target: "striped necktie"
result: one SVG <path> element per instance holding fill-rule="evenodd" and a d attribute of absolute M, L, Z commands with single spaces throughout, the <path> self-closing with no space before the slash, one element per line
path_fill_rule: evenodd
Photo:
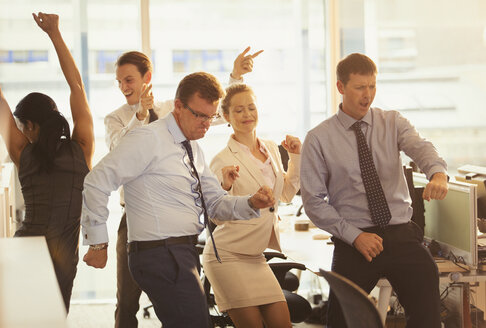
<path fill-rule="evenodd" d="M 213 247 L 217 259 L 221 264 L 221 260 L 218 253 L 212 232 L 212 230 L 209 226 L 209 219 L 205 202 L 202 191 L 200 179 L 197 171 L 194 164 L 194 159 L 191 145 L 189 140 L 182 141 L 182 143 L 186 150 L 188 155 L 193 172 L 197 180 L 197 190 L 199 194 L 200 194 L 204 217 L 204 224 L 207 230 L 209 230 L 210 236 L 212 241 Z"/>

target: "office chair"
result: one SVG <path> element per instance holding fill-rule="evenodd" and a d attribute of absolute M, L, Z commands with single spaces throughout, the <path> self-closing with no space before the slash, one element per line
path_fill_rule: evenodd
<path fill-rule="evenodd" d="M 278 281 L 286 299 L 288 306 L 292 323 L 298 323 L 302 322 L 308 318 L 312 311 L 310 303 L 304 298 L 296 293 L 295 292 L 299 286 L 299 278 L 289 270 L 296 269 L 303 271 L 307 269 L 304 264 L 293 262 L 276 262 L 274 263 L 268 263 Z M 264 252 L 264 255 L 268 261 L 275 257 L 287 260 L 287 258 L 283 253 L 275 252 Z"/>
<path fill-rule="evenodd" d="M 351 281 L 334 272 L 324 270 L 320 268 L 320 273 L 328 282 L 331 289 L 336 296 L 341 307 L 346 323 L 348 327 L 357 328 L 384 328 L 384 327 L 377 309 L 362 289 Z"/>

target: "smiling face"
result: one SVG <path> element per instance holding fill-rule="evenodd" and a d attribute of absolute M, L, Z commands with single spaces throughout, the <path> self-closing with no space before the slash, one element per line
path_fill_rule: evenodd
<path fill-rule="evenodd" d="M 245 91 L 235 94 L 231 99 L 231 100 L 228 112 L 224 114 L 225 118 L 231 125 L 236 133 L 251 133 L 255 131 L 258 121 L 258 111 L 256 105 L 256 98 L 252 91 Z"/>
<path fill-rule="evenodd" d="M 189 98 L 187 104 L 184 104 L 180 99 L 176 99 L 174 105 L 175 105 L 174 114 L 177 123 L 185 136 L 189 140 L 196 140 L 202 138 L 208 130 L 211 123 L 211 119 L 207 119 L 216 115 L 219 101 L 211 102 L 203 98 L 197 93 Z"/>
<path fill-rule="evenodd" d="M 131 105 L 137 104 L 139 102 L 143 85 L 150 83 L 151 77 L 151 72 L 147 71 L 142 77 L 142 75 L 135 65 L 127 63 L 116 68 L 116 78 L 119 87 L 126 99 L 128 104 Z"/>
<path fill-rule="evenodd" d="M 368 111 L 374 99 L 376 92 L 376 74 L 363 75 L 359 74 L 350 74 L 349 79 L 345 85 L 341 80 L 337 82 L 338 91 L 343 95 L 342 109 L 345 113 L 357 120 L 362 119 Z"/>

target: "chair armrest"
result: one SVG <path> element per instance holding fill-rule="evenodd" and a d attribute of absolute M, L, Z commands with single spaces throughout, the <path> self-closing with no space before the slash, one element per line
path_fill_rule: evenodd
<path fill-rule="evenodd" d="M 304 264 L 295 262 L 276 262 L 272 263 L 269 263 L 269 265 L 272 270 L 276 270 L 281 271 L 285 270 L 285 272 L 286 272 L 292 269 L 306 270 L 306 266 Z"/>
<path fill-rule="evenodd" d="M 292 269 L 307 270 L 304 264 L 293 262 L 276 262 L 274 263 L 269 263 L 269 265 L 277 279 L 282 289 L 290 290 L 291 291 L 295 290 L 298 286 L 298 278 L 288 271 Z"/>
<path fill-rule="evenodd" d="M 263 253 L 265 257 L 267 262 L 273 258 L 287 259 L 287 256 L 282 253 L 273 251 L 266 251 Z"/>

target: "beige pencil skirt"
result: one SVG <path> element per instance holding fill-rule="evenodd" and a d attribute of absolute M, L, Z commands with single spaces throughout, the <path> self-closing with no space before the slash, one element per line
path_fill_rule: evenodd
<path fill-rule="evenodd" d="M 219 263 L 213 254 L 203 254 L 203 267 L 204 273 L 210 281 L 215 297 L 215 301 L 220 311 L 226 311 L 230 309 L 268 304 L 286 300 L 275 276 L 267 263 L 263 254 L 258 256 L 251 256 L 232 253 L 219 249 L 217 250 L 223 263 Z"/>

